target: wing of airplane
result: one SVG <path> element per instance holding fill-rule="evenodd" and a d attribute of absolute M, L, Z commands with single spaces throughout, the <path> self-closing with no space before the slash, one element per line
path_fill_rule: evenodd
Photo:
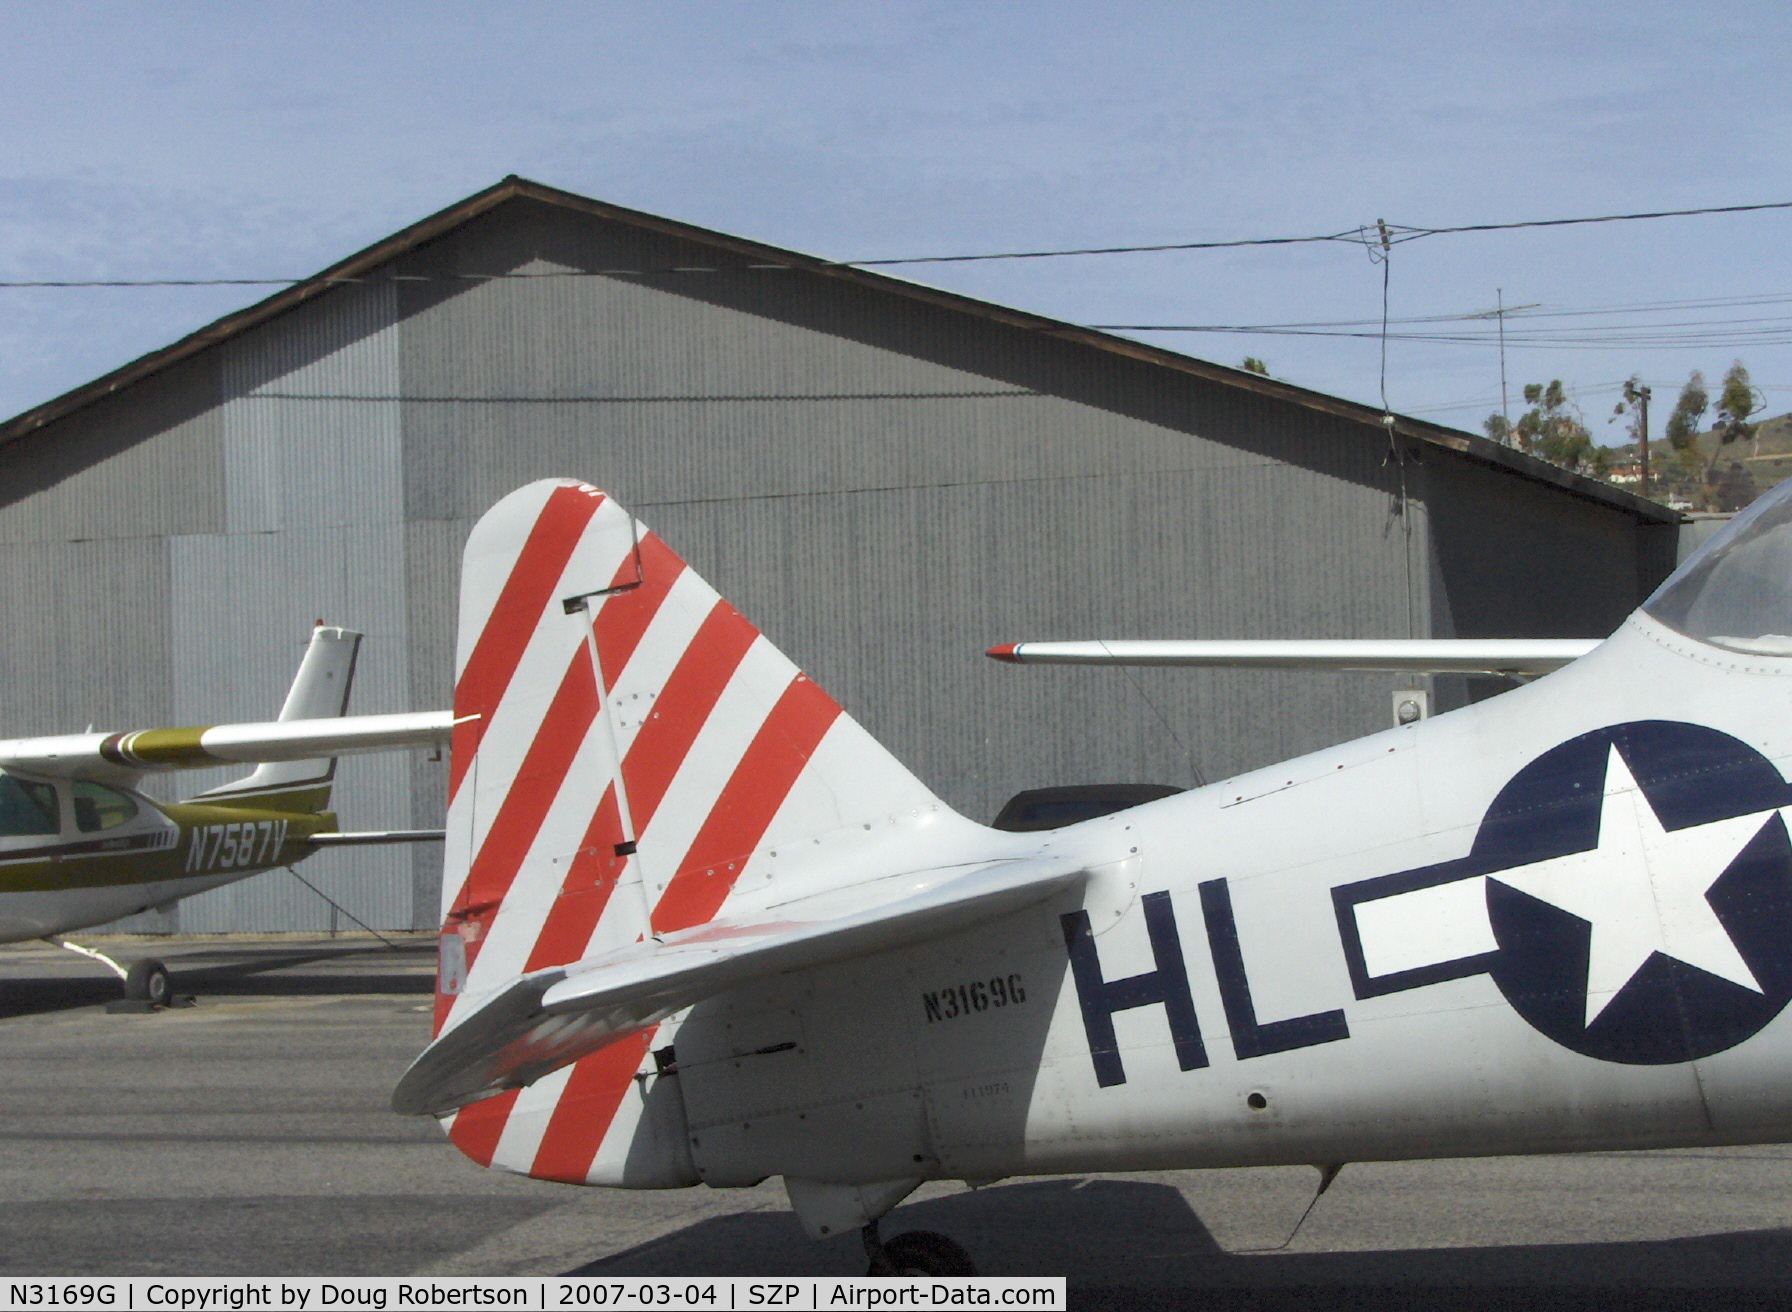
<path fill-rule="evenodd" d="M 102 778 L 243 763 L 290 761 L 446 743 L 456 720 L 450 710 L 171 728 L 153 728 L 127 732 L 79 734 L 0 740 L 0 769 L 52 777 Z"/>
<path fill-rule="evenodd" d="M 1483 674 L 1525 677 L 1544 674 L 1575 661 L 1599 646 L 1599 639 L 1375 639 L 1371 640 L 1110 640 L 1019 642 L 991 646 L 986 655 L 1007 663 L 1084 665 Z"/>
<path fill-rule="evenodd" d="M 443 1115 L 459 1106 L 526 1084 L 735 984 L 792 969 L 817 966 L 922 942 L 1003 916 L 1066 888 L 1084 872 L 1080 863 L 1059 858 L 994 862 L 894 876 L 835 895 L 784 907 L 767 916 L 718 920 L 567 966 L 544 969 L 519 976 L 476 1005 L 420 1055 L 393 1093 L 392 1106 L 401 1113 Z"/>

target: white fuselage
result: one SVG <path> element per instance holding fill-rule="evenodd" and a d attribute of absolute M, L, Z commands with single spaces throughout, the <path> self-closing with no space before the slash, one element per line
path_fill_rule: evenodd
<path fill-rule="evenodd" d="M 772 1174 L 841 1182 L 1079 1171 L 1337 1161 L 1792 1140 L 1792 1021 L 1778 1011 L 1791 994 L 1792 854 L 1777 807 L 1792 751 L 1791 661 L 1732 655 L 1689 641 L 1639 614 L 1594 654 L 1550 678 L 1479 705 L 1047 835 L 1012 835 L 1013 852 L 1072 852 L 1095 871 L 1085 888 L 948 941 L 741 986 L 662 1025 L 651 1046 L 676 1048 L 676 1073 L 642 1075 L 630 1097 L 640 1152 L 596 1182 L 749 1184 Z M 1744 786 L 1759 786 L 1738 815 L 1699 812 Z"/>

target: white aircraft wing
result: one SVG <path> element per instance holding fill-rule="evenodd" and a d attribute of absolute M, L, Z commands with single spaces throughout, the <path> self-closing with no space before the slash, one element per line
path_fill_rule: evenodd
<path fill-rule="evenodd" d="M 1525 676 L 1545 674 L 1584 656 L 1600 644 L 1596 639 L 1378 639 L 1366 640 L 1108 640 L 1005 643 L 988 649 L 989 657 L 1009 663 L 1279 669 L 1487 674 Z"/>
<path fill-rule="evenodd" d="M 53 777 L 107 777 L 231 764 L 287 761 L 446 743 L 455 722 L 450 710 L 173 728 L 161 728 L 122 733 L 87 733 L 0 741 L 0 769 Z"/>
<path fill-rule="evenodd" d="M 488 997 L 424 1051 L 397 1085 L 391 1103 L 399 1113 L 437 1115 L 515 1086 L 524 1085 L 743 980 L 863 956 L 964 929 L 1043 900 L 1083 875 L 1081 862 L 1041 858 L 992 862 L 895 876 L 753 919 L 718 920 L 589 960 L 521 975 Z"/>

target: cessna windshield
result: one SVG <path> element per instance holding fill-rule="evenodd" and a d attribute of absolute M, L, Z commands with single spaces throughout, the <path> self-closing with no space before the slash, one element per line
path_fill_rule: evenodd
<path fill-rule="evenodd" d="M 1787 481 L 1758 500 L 1690 557 L 1646 602 L 1643 611 L 1659 622 L 1693 639 L 1732 651 L 1758 655 L 1792 656 L 1792 481 Z"/>

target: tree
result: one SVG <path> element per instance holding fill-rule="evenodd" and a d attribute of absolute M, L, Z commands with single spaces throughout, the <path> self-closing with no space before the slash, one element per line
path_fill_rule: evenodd
<path fill-rule="evenodd" d="M 1528 383 L 1523 390 L 1524 401 L 1531 407 L 1512 425 L 1501 415 L 1490 415 L 1483 427 L 1492 440 L 1521 449 L 1570 470 L 1595 469 L 1599 463 L 1598 450 L 1578 409 L 1568 399 L 1562 383 L 1557 378 L 1546 385 Z"/>
<path fill-rule="evenodd" d="M 1674 453 L 1678 472 L 1685 482 L 1704 484 L 1704 462 L 1697 445 L 1701 422 L 1710 402 L 1702 373 L 1694 369 L 1683 387 L 1664 428 L 1664 435 Z"/>
<path fill-rule="evenodd" d="M 1707 443 L 1708 450 L 1700 448 L 1701 423 L 1712 402 L 1702 373 L 1693 370 L 1666 425 L 1665 434 L 1688 481 L 1696 485 L 1696 497 L 1706 509 L 1721 509 L 1741 495 L 1745 483 L 1752 486 L 1752 479 L 1737 461 L 1720 477 L 1717 469 L 1724 456 L 1723 448 L 1735 442 L 1754 438 L 1760 426 L 1752 419 L 1763 407 L 1765 400 L 1753 384 L 1746 368 L 1738 359 L 1725 373 L 1718 396 L 1714 420 Z"/>
<path fill-rule="evenodd" d="M 1752 383 L 1746 368 L 1737 359 L 1725 374 L 1719 397 L 1715 430 L 1719 434 L 1720 446 L 1739 440 L 1753 439 L 1760 425 L 1751 422 L 1751 416 L 1761 410 L 1764 399 Z M 1715 450 L 1711 461 L 1714 468 L 1717 457 Z"/>
<path fill-rule="evenodd" d="M 1681 452 L 1693 445 L 1709 401 L 1702 372 L 1694 369 L 1683 387 L 1665 426 L 1664 435 L 1676 452 Z"/>
<path fill-rule="evenodd" d="M 1265 363 L 1259 357 L 1247 356 L 1243 360 L 1240 366 L 1242 370 L 1267 377 L 1269 372 Z"/>

